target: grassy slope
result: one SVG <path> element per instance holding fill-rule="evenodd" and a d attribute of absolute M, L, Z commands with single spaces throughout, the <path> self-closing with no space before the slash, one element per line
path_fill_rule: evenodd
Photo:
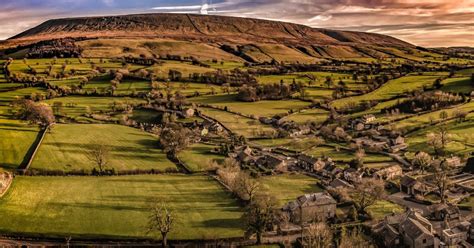
<path fill-rule="evenodd" d="M 309 193 L 321 192 L 323 190 L 317 186 L 318 180 L 304 175 L 299 174 L 291 175 L 285 174 L 283 175 L 274 176 L 268 177 L 264 177 L 260 178 L 260 181 L 263 185 L 266 190 L 268 190 L 270 194 L 274 195 L 277 199 L 280 205 L 282 206 L 289 201 L 295 200 L 299 196 Z"/>
<path fill-rule="evenodd" d="M 386 100 L 400 95 L 405 92 L 421 88 L 425 85 L 431 85 L 438 76 L 436 75 L 424 75 L 422 76 L 407 76 L 390 81 L 385 84 L 376 90 L 367 94 L 359 96 L 345 98 L 334 101 L 332 105 L 339 108 L 344 106 L 350 102 L 359 103 L 364 100 Z"/>
<path fill-rule="evenodd" d="M 123 126 L 102 124 L 96 125 L 66 124 L 68 125 L 57 125 L 53 128 L 52 132 L 47 134 L 32 164 L 32 168 L 48 170 L 60 170 L 67 171 L 83 169 L 91 171 L 96 165 L 87 158 L 87 154 L 92 144 L 98 144 L 103 143 L 107 145 L 111 151 L 110 160 L 108 167 L 117 170 L 144 169 L 153 169 L 164 170 L 168 168 L 175 168 L 175 165 L 168 160 L 163 152 L 157 148 L 158 140 L 147 133 L 142 132 L 136 129 Z"/>
<path fill-rule="evenodd" d="M 22 162 L 24 158 L 31 146 L 34 142 L 37 136 L 38 132 L 38 127 L 30 126 L 25 123 L 15 120 L 0 118 L 0 166 L 4 168 L 11 169 L 16 169 Z"/>
<path fill-rule="evenodd" d="M 178 157 L 194 172 L 205 171 L 213 160 L 219 162 L 224 160 L 224 156 L 219 155 L 209 152 L 215 147 L 210 145 L 202 144 L 197 143 L 193 145 L 187 149 L 179 153 Z"/>
<path fill-rule="evenodd" d="M 240 222 L 241 211 L 234 200 L 215 182 L 203 176 L 165 175 L 147 176 L 105 177 L 17 177 L 12 187 L 5 197 L 0 200 L 0 229 L 2 233 L 17 232 L 55 236 L 60 238 L 69 236 L 76 237 L 145 237 L 147 220 L 149 214 L 148 205 L 154 199 L 160 199 L 168 203 L 177 215 L 178 221 L 176 228 L 169 236 L 173 239 L 195 239 L 217 237 L 237 237 L 243 235 Z"/>
<path fill-rule="evenodd" d="M 289 110 L 297 110 L 305 107 L 309 105 L 309 103 L 297 100 L 273 101 L 244 102 L 239 102 L 235 99 L 236 95 L 213 95 L 209 96 L 204 96 L 190 99 L 191 102 L 207 104 L 214 106 L 222 107 L 227 106 L 229 111 L 233 111 L 242 113 L 248 115 L 252 115 L 260 117 L 264 116 L 269 117 L 278 114 L 283 114 L 288 113 Z"/>

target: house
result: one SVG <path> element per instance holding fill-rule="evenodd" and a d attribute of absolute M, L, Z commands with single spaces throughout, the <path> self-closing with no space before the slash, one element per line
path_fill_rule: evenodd
<path fill-rule="evenodd" d="M 387 167 L 380 170 L 374 173 L 373 176 L 374 177 L 379 179 L 390 180 L 397 178 L 402 176 L 403 171 L 401 167 L 398 165 L 393 165 L 388 167 Z"/>
<path fill-rule="evenodd" d="M 319 166 L 317 166 L 318 159 L 307 155 L 302 154 L 298 156 L 298 165 L 304 169 L 305 170 L 310 172 L 314 172 L 314 168 Z"/>
<path fill-rule="evenodd" d="M 448 221 L 444 221 L 441 226 L 443 230 L 439 232 L 444 246 L 449 247 L 473 247 L 467 242 L 471 228 L 471 222 L 463 220 L 465 221 L 456 221 L 452 222 Z"/>
<path fill-rule="evenodd" d="M 329 219 L 335 216 L 337 202 L 329 194 L 324 192 L 319 192 L 321 193 L 306 194 L 299 197 L 294 201 L 287 203 L 282 209 L 283 212 L 287 213 L 290 218 L 290 222 L 295 223 L 302 225 L 315 221 L 319 221 Z"/>
<path fill-rule="evenodd" d="M 459 220 L 461 216 L 460 211 L 458 207 L 452 204 L 444 204 L 440 203 L 435 205 L 430 206 L 431 215 L 430 217 L 435 220 L 441 221 L 445 220 L 449 221 L 454 220 Z"/>
<path fill-rule="evenodd" d="M 401 178 L 400 183 L 400 191 L 413 196 L 418 195 L 425 195 L 431 192 L 432 188 L 429 186 L 408 175 L 406 175 Z"/>
<path fill-rule="evenodd" d="M 408 144 L 396 144 L 398 145 L 394 145 L 389 148 L 389 152 L 394 153 L 396 153 L 407 149 L 408 148 Z"/>
<path fill-rule="evenodd" d="M 275 169 L 282 166 L 286 166 L 286 162 L 285 159 L 270 154 L 266 154 L 258 159 L 257 162 L 258 165 L 261 165 L 269 169 Z"/>
<path fill-rule="evenodd" d="M 349 168 L 344 171 L 343 176 L 346 181 L 353 183 L 357 183 L 361 182 L 362 178 L 364 174 L 364 172 L 357 170 L 353 168 Z"/>
<path fill-rule="evenodd" d="M 368 124 L 373 122 L 377 119 L 376 118 L 373 114 L 368 114 L 370 115 L 364 115 L 362 118 L 362 120 L 364 124 Z"/>
<path fill-rule="evenodd" d="M 354 186 L 346 181 L 338 178 L 336 179 L 334 179 L 329 185 L 329 187 L 337 189 L 338 188 L 354 188 Z"/>
<path fill-rule="evenodd" d="M 193 117 L 195 114 L 195 110 L 191 108 L 185 108 L 187 109 L 183 109 L 182 114 L 185 118 Z"/>
<path fill-rule="evenodd" d="M 445 160 L 446 164 L 448 167 L 452 167 L 452 168 L 456 167 L 460 167 L 461 165 L 461 160 L 460 158 L 456 156 L 451 156 L 453 157 L 447 158 Z"/>
<path fill-rule="evenodd" d="M 359 137 L 361 138 L 356 138 L 351 141 L 358 147 L 363 147 L 369 150 L 383 150 L 387 148 L 388 148 L 388 143 L 385 141 L 375 141 L 367 137 Z"/>
<path fill-rule="evenodd" d="M 386 248 L 387 247 L 409 247 L 413 248 L 424 247 L 439 247 L 439 239 L 435 237 L 435 232 L 432 224 L 417 211 L 410 209 L 402 214 L 394 214 L 386 216 L 383 221 L 372 227 L 373 232 L 381 238 Z"/>
<path fill-rule="evenodd" d="M 398 137 L 392 140 L 392 144 L 394 145 L 398 145 L 405 144 L 405 139 L 401 136 L 399 135 Z"/>

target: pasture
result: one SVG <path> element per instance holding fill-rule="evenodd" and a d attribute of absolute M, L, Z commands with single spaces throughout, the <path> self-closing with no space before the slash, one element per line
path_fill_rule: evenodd
<path fill-rule="evenodd" d="M 240 220 L 242 213 L 235 200 L 230 197 L 217 182 L 205 176 L 165 175 L 146 175 L 142 176 L 106 177 L 16 177 L 11 189 L 0 201 L 0 229 L 3 234 L 12 233 L 21 233 L 33 236 L 44 236 L 62 238 L 71 236 L 73 238 L 150 238 L 146 228 L 149 211 L 152 202 L 158 200 L 166 202 L 176 215 L 177 221 L 176 227 L 170 234 L 170 239 L 191 239 L 214 238 L 241 237 L 243 232 Z"/>
<path fill-rule="evenodd" d="M 320 192 L 323 190 L 317 185 L 318 180 L 301 174 L 284 174 L 275 176 L 261 177 L 259 180 L 265 190 L 272 195 L 276 197 L 279 205 L 282 206 L 288 202 L 294 200 L 301 195 Z"/>
<path fill-rule="evenodd" d="M 0 162 L 0 166 L 6 169 L 13 170 L 18 168 L 23 162 L 26 156 L 29 152 L 31 147 L 34 143 L 37 137 L 39 129 L 38 127 L 29 125 L 20 121 L 7 119 L 0 117 Z"/>
<path fill-rule="evenodd" d="M 214 162 L 221 162 L 226 158 L 222 155 L 216 154 L 211 152 L 212 149 L 217 147 L 205 144 L 198 143 L 192 145 L 183 151 L 178 154 L 179 159 L 186 164 L 186 166 L 194 172 L 200 172 L 208 170 L 209 166 Z"/>
<path fill-rule="evenodd" d="M 109 162 L 105 168 L 117 171 L 130 170 L 155 170 L 164 171 L 167 169 L 172 169 L 176 167 L 158 147 L 158 139 L 149 134 L 133 128 L 118 125 L 102 124 L 60 124 L 54 126 L 52 130 L 48 133 L 40 147 L 38 152 L 30 168 L 35 169 L 48 171 L 53 170 L 68 172 L 82 170 L 89 172 L 97 165 L 88 158 L 87 154 L 94 145 L 103 144 L 110 149 Z"/>
<path fill-rule="evenodd" d="M 249 116 L 262 117 L 271 117 L 275 115 L 282 114 L 287 114 L 291 111 L 295 111 L 306 107 L 310 105 L 310 103 L 297 100 L 266 101 L 250 102 L 238 102 L 235 94 L 227 95 L 221 94 L 223 95 L 210 95 L 193 98 L 189 99 L 190 102 L 209 105 L 224 108 L 222 107 L 227 107 L 229 111 L 232 111 L 244 114 Z"/>

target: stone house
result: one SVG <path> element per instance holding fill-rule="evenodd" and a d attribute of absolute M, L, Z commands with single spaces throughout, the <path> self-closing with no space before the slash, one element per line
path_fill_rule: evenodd
<path fill-rule="evenodd" d="M 400 191 L 412 196 L 419 195 L 423 195 L 423 196 L 431 192 L 432 192 L 433 189 L 429 186 L 424 183 L 423 183 L 412 177 L 407 175 L 404 175 L 400 180 Z"/>
<path fill-rule="evenodd" d="M 387 167 L 380 170 L 374 173 L 373 176 L 374 177 L 379 179 L 390 180 L 397 178 L 402 176 L 403 171 L 401 167 L 398 165 L 393 165 L 388 167 Z"/>
<path fill-rule="evenodd" d="M 368 124 L 373 122 L 377 119 L 376 118 L 373 114 L 368 114 L 370 115 L 364 115 L 362 118 L 362 120 L 364 124 Z"/>
<path fill-rule="evenodd" d="M 362 178 L 365 173 L 363 171 L 357 170 L 353 168 L 349 168 L 344 171 L 343 176 L 346 181 L 353 183 L 357 183 L 361 182 Z"/>
<path fill-rule="evenodd" d="M 321 193 L 306 194 L 299 197 L 294 201 L 287 203 L 282 209 L 283 212 L 287 213 L 290 218 L 290 222 L 297 224 L 302 225 L 315 221 L 320 221 L 333 218 L 335 215 L 337 202 L 329 194 L 324 192 L 319 192 Z"/>
<path fill-rule="evenodd" d="M 187 108 L 182 110 L 182 115 L 186 118 L 193 117 L 195 114 L 195 110 L 191 108 Z"/>
<path fill-rule="evenodd" d="M 435 237 L 435 232 L 431 223 L 419 213 L 411 209 L 404 213 L 385 216 L 383 221 L 375 225 L 372 229 L 382 240 L 386 247 L 408 247 L 412 248 L 425 247 L 439 247 L 439 239 Z"/>

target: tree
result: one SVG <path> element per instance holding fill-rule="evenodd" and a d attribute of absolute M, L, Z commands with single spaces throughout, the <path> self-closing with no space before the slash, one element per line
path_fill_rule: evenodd
<path fill-rule="evenodd" d="M 342 227 L 341 234 L 341 236 L 338 247 L 341 248 L 361 248 L 370 247 L 370 242 L 364 239 L 364 238 L 359 228 L 355 228 L 349 232 L 347 231 L 345 227 Z"/>
<path fill-rule="evenodd" d="M 174 227 L 175 223 L 176 216 L 165 203 L 161 202 L 156 202 L 151 208 L 151 213 L 148 220 L 148 229 L 147 233 L 152 233 L 157 232 L 161 234 L 162 240 L 162 247 L 167 247 L 167 237 L 169 233 Z"/>
<path fill-rule="evenodd" d="M 271 227 L 277 220 L 277 203 L 276 199 L 268 194 L 258 194 L 254 199 L 247 208 L 246 212 L 244 216 L 248 234 L 256 234 L 257 238 L 257 244 L 261 244 L 262 238 L 263 233 L 271 228 Z"/>
<path fill-rule="evenodd" d="M 447 128 L 443 126 L 439 128 L 438 127 L 438 131 L 433 133 L 433 132 L 427 134 L 427 141 L 428 145 L 432 146 L 434 151 L 436 155 L 440 155 L 444 153 L 447 144 L 451 142 L 451 136 L 448 132 Z"/>
<path fill-rule="evenodd" d="M 110 155 L 110 151 L 108 147 L 103 143 L 95 143 L 90 145 L 90 149 L 87 153 L 87 158 L 98 166 L 99 171 L 99 175 L 100 175 L 104 172 L 105 168 L 109 162 Z"/>
<path fill-rule="evenodd" d="M 317 223 L 312 223 L 307 227 L 304 229 L 303 234 L 303 239 L 302 239 L 304 248 L 305 247 L 316 248 L 321 248 L 330 247 L 332 242 L 333 234 L 331 230 L 327 225 L 327 224 L 323 222 L 319 222 Z"/>
<path fill-rule="evenodd" d="M 333 83 L 332 78 L 329 76 L 327 76 L 325 82 L 325 83 L 327 86 L 327 88 L 330 88 Z"/>
<path fill-rule="evenodd" d="M 189 145 L 190 141 L 191 132 L 187 129 L 175 123 L 170 123 L 163 128 L 160 134 L 160 143 L 166 153 L 167 153 L 173 157 L 176 157 L 176 154 L 185 149 Z"/>
<path fill-rule="evenodd" d="M 240 172 L 237 177 L 235 182 L 236 188 L 241 199 L 246 200 L 250 202 L 252 202 L 255 195 L 261 187 L 260 183 L 249 175 L 248 173 L 244 172 Z"/>
<path fill-rule="evenodd" d="M 42 128 L 46 128 L 55 122 L 55 118 L 52 110 L 50 106 L 46 104 L 42 103 L 36 103 L 30 100 L 23 99 L 17 101 L 13 104 L 14 108 L 14 115 L 21 120 L 25 120 L 32 124 L 36 124 L 41 126 Z"/>
<path fill-rule="evenodd" d="M 416 166 L 420 168 L 423 175 L 424 172 L 428 167 L 431 163 L 432 159 L 430 155 L 426 153 L 421 151 L 416 154 L 412 162 L 414 166 Z"/>
<path fill-rule="evenodd" d="M 448 113 L 445 111 L 441 111 L 439 115 L 439 117 L 443 120 L 447 119 L 448 117 Z"/>
<path fill-rule="evenodd" d="M 448 162 L 447 164 L 446 159 L 441 160 L 443 161 L 437 160 L 432 162 L 433 170 L 433 175 L 434 183 L 438 191 L 440 197 L 441 203 L 446 203 L 446 190 L 448 189 L 450 182 L 448 177 L 447 172 L 449 169 Z"/>
<path fill-rule="evenodd" d="M 353 202 L 359 213 L 365 214 L 368 207 L 374 204 L 379 200 L 384 198 L 385 196 L 384 181 L 372 178 L 363 178 L 360 183 L 356 184 L 353 190 L 352 198 Z"/>

